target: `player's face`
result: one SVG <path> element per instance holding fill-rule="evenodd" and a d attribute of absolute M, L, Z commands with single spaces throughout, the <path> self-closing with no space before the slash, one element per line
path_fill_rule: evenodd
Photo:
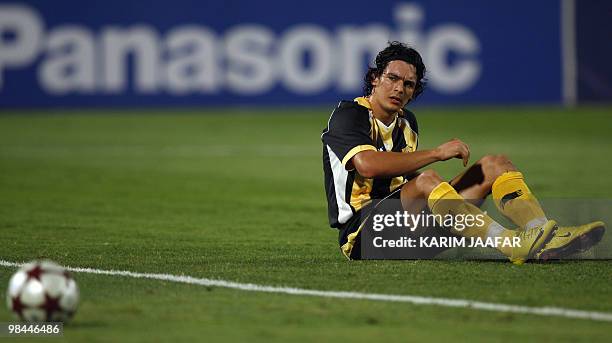
<path fill-rule="evenodd" d="M 396 60 L 390 62 L 380 77 L 371 81 L 374 87 L 371 100 L 377 102 L 386 112 L 391 113 L 397 112 L 401 109 L 411 100 L 414 93 L 417 81 L 416 69 L 413 65 L 401 60 Z"/>

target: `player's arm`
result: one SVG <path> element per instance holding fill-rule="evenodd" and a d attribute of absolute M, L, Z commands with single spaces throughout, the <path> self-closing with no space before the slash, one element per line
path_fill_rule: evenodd
<path fill-rule="evenodd" d="M 393 177 L 412 173 L 434 162 L 443 161 L 453 158 L 458 158 L 463 160 L 464 167 L 468 162 L 470 154 L 469 147 L 457 138 L 445 143 L 434 149 L 407 153 L 395 152 L 384 152 L 369 150 L 360 152 L 355 155 L 350 162 L 361 175 L 368 178 L 387 177 Z"/>

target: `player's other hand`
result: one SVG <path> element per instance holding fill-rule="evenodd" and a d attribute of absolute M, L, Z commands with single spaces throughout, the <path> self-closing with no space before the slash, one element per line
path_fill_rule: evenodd
<path fill-rule="evenodd" d="M 468 145 L 460 140 L 455 138 L 441 145 L 435 149 L 437 157 L 440 161 L 445 161 L 452 158 L 458 158 L 463 160 L 463 165 L 466 166 L 469 160 L 470 155 L 470 151 Z"/>

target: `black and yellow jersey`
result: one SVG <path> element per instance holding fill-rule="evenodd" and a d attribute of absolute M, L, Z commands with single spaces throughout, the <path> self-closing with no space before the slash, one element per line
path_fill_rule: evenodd
<path fill-rule="evenodd" d="M 402 111 L 388 127 L 372 115 L 370 103 L 366 98 L 361 97 L 351 101 L 341 101 L 331 115 L 327 126 L 323 131 L 321 137 L 323 144 L 323 160 L 325 183 L 328 205 L 328 211 L 330 226 L 336 228 L 347 222 L 356 212 L 374 199 L 382 199 L 406 181 L 403 176 L 388 178 L 366 178 L 362 176 L 354 169 L 347 170 L 347 162 L 359 152 L 367 150 L 402 152 L 415 152 L 418 144 L 418 127 L 414 114 L 407 110 Z"/>

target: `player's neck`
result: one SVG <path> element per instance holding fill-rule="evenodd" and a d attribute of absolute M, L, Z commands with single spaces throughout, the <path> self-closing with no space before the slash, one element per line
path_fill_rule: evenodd
<path fill-rule="evenodd" d="M 370 97 L 369 101 L 372 109 L 372 113 L 374 117 L 383 123 L 387 126 L 389 126 L 394 122 L 397 117 L 397 112 L 391 113 L 388 112 L 383 109 L 378 102 Z"/>

